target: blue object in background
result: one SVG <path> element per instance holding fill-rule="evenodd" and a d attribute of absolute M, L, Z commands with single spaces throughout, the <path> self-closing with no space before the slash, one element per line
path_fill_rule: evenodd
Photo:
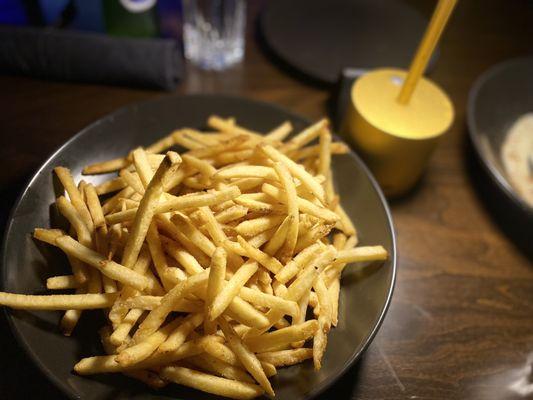
<path fill-rule="evenodd" d="M 69 2 L 69 0 L 38 0 L 39 3 L 44 25 L 52 25 L 56 23 L 61 17 L 61 12 L 65 9 Z"/>
<path fill-rule="evenodd" d="M 159 23 L 159 28 L 160 36 L 167 38 L 177 39 L 182 37 L 182 5 L 180 0 L 158 0 L 157 5 L 157 12 Z"/>
<path fill-rule="evenodd" d="M 28 21 L 24 7 L 21 0 L 0 0 L 0 24 L 19 25 L 27 25 Z"/>
<path fill-rule="evenodd" d="M 105 32 L 105 27 L 103 17 L 103 13 L 102 2 L 99 0 L 73 0 L 76 8 L 76 15 L 69 28 L 80 30 L 100 32 Z"/>

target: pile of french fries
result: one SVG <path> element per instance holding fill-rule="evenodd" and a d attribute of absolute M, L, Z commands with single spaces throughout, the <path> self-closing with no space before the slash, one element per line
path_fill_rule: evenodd
<path fill-rule="evenodd" d="M 84 169 L 84 174 L 99 174 L 118 171 L 117 177 L 95 186 L 82 180 L 76 185 L 68 169 L 59 166 L 54 170 L 67 195 L 57 198 L 56 207 L 71 225 L 68 233 L 58 229 L 35 229 L 34 238 L 62 249 L 70 263 L 72 274 L 48 278 L 46 285 L 49 290 L 73 289 L 76 293 L 39 296 L 0 293 L 0 304 L 18 309 L 65 310 L 60 325 L 64 335 L 70 335 L 85 309 L 103 309 L 108 323 L 98 331 L 106 354 L 84 358 L 73 367 L 79 375 L 121 372 L 157 388 L 173 382 L 217 395 L 241 400 L 263 395 L 275 396 L 269 379 L 279 368 L 312 359 L 315 368 L 320 369 L 330 328 L 337 325 L 341 272 L 349 263 L 384 260 L 389 256 L 382 246 L 358 246 L 356 229 L 342 207 L 333 185 L 330 155 L 349 151 L 343 143 L 333 142 L 327 120 L 321 120 L 286 140 L 293 129 L 289 121 L 263 135 L 237 125 L 235 120 L 211 116 L 208 120 L 209 132 L 186 129 L 177 130 L 148 147 L 135 149 L 125 157 L 91 165 Z M 175 147 L 185 149 L 182 154 L 169 150 Z"/>

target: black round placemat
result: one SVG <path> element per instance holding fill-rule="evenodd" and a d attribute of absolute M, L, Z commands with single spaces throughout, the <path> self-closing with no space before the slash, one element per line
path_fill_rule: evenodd
<path fill-rule="evenodd" d="M 342 69 L 347 67 L 360 68 L 391 67 L 407 68 L 427 25 L 427 20 L 416 10 L 401 0 L 270 0 L 263 11 L 260 20 L 260 29 L 267 46 L 272 52 L 291 67 L 316 81 L 329 84 L 336 82 Z M 436 51 L 429 65 L 435 60 Z"/>

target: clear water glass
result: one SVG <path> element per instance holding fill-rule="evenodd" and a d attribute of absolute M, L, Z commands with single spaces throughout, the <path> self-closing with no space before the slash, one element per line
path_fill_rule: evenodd
<path fill-rule="evenodd" d="M 183 8 L 183 30 L 184 50 L 186 59 L 203 69 L 214 70 L 221 70 L 242 61 L 244 54 L 245 36 L 244 36 L 246 17 L 246 5 L 245 0 L 182 0 Z"/>

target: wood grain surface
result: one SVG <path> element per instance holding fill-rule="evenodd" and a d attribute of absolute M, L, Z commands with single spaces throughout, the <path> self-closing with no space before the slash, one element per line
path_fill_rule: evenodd
<path fill-rule="evenodd" d="M 477 76 L 495 63 L 514 57 L 533 53 L 533 2 L 525 0 L 468 0 L 460 2 L 442 41 L 440 58 L 431 77 L 450 94 L 456 109 L 456 120 L 437 150 L 422 181 L 410 194 L 391 203 L 397 233 L 400 262 L 397 283 L 392 304 L 382 327 L 363 359 L 324 395 L 323 399 L 510 399 L 533 397 L 531 366 L 533 361 L 533 232 L 491 186 L 468 144 L 465 119 L 466 104 L 469 88 Z M 51 152 L 87 124 L 126 104 L 164 95 L 160 92 L 105 86 L 48 82 L 19 77 L 0 76 L 0 223 L 4 227 L 9 209 L 26 181 Z M 207 73 L 188 66 L 186 78 L 178 87 L 176 93 L 229 93 L 272 102 L 313 119 L 327 115 L 331 102 L 329 90 L 309 84 L 278 64 L 260 46 L 255 30 L 255 19 L 263 1 L 250 2 L 245 62 L 222 73 Z M 2 315 L 0 322 L 0 399 L 63 398 L 29 361 L 17 345 Z M 409 1 L 426 15 L 430 15 L 434 1 Z M 353 318 L 357 318 L 357 310 L 351 310 Z"/>

